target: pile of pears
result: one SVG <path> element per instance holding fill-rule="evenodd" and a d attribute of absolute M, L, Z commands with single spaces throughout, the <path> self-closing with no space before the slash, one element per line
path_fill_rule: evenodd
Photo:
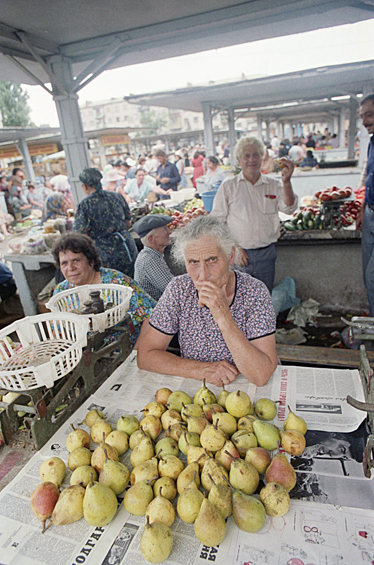
<path fill-rule="evenodd" d="M 218 397 L 204 385 L 195 393 L 193 400 L 186 392 L 162 388 L 156 391 L 155 399 L 144 407 L 141 421 L 129 413 L 119 417 L 115 431 L 99 410 L 90 410 L 83 423 L 90 428 L 90 434 L 84 429 L 73 429 L 65 441 L 69 452 L 68 466 L 71 471 L 70 487 L 58 493 L 66 471 L 65 463 L 56 456 L 43 463 L 40 471 L 43 482 L 32 494 L 32 507 L 36 516 L 42 521 L 44 530 L 47 518 L 52 517 L 49 525 L 62 525 L 84 518 L 92 526 L 102 526 L 108 524 L 117 512 L 117 496 L 125 491 L 123 502 L 125 508 L 130 514 L 147 517 L 139 547 L 145 559 L 152 563 L 159 563 L 167 559 L 172 549 L 173 540 L 170 528 L 177 514 L 186 524 L 194 524 L 195 535 L 202 544 L 211 547 L 222 543 L 226 533 L 226 520 L 231 514 L 237 526 L 244 531 L 252 533 L 259 531 L 265 524 L 267 514 L 274 517 L 286 514 L 290 505 L 289 493 L 296 484 L 296 474 L 286 455 L 278 451 L 280 447 L 287 453 L 298 455 L 305 449 L 305 435 L 307 428 L 305 421 L 290 410 L 282 431 L 270 422 L 277 415 L 277 404 L 269 399 L 259 399 L 254 406 L 250 397 L 242 391 L 229 392 L 223 388 Z M 131 472 L 118 458 L 130 449 Z M 261 474 L 267 483 L 257 495 Z M 90 441 L 99 444 L 92 454 L 89 448 Z M 277 450 L 273 458 L 270 452 Z"/>

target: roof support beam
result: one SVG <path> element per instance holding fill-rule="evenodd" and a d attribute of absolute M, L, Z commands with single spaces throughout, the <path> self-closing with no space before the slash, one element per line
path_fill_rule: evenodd
<path fill-rule="evenodd" d="M 30 71 L 20 62 L 11 55 L 6 55 L 4 56 L 8 58 L 7 59 L 12 61 L 12 63 L 19 67 L 19 68 L 34 80 L 45 90 L 51 95 L 53 94 L 51 90 L 46 86 L 45 85 L 42 80 L 41 80 L 35 75 Z"/>
<path fill-rule="evenodd" d="M 74 79 L 73 84 L 72 91 L 76 93 L 102 72 L 107 67 L 108 67 L 115 58 L 114 56 L 116 52 L 121 45 L 121 41 L 117 38 L 107 47 L 103 53 L 92 62 Z"/>

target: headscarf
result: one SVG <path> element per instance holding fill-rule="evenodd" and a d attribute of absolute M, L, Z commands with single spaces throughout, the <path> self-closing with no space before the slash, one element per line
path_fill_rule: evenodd
<path fill-rule="evenodd" d="M 96 168 L 85 168 L 79 176 L 80 181 L 87 186 L 92 186 L 96 192 L 100 193 L 104 193 L 101 182 L 102 176 L 101 172 Z"/>

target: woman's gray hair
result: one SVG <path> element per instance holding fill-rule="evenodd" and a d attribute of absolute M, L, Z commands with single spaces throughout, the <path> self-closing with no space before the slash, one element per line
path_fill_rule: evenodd
<path fill-rule="evenodd" d="M 253 146 L 257 147 L 262 156 L 266 155 L 265 154 L 265 146 L 262 141 L 257 138 L 252 136 L 247 136 L 249 137 L 244 137 L 240 139 L 237 143 L 235 147 L 235 154 L 237 161 L 241 158 L 246 147 Z"/>
<path fill-rule="evenodd" d="M 187 247 L 191 242 L 196 241 L 205 236 L 209 236 L 214 237 L 227 256 L 229 256 L 233 247 L 235 248 L 237 244 L 233 235 L 224 223 L 215 217 L 210 215 L 201 215 L 184 226 L 183 228 L 175 230 L 172 235 L 173 246 L 172 247 L 172 255 L 174 260 L 179 264 L 185 264 L 185 252 Z"/>

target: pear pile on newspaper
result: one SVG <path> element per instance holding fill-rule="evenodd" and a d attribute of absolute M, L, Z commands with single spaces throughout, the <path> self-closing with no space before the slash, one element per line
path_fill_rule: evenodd
<path fill-rule="evenodd" d="M 212 547 L 222 543 L 226 533 L 226 519 L 232 515 L 237 527 L 244 531 L 252 533 L 259 531 L 265 524 L 266 516 L 276 517 L 286 515 L 290 505 L 290 492 L 296 484 L 296 474 L 285 453 L 299 456 L 305 450 L 306 422 L 290 409 L 282 431 L 270 422 L 277 416 L 277 403 L 265 398 L 259 399 L 254 406 L 250 397 L 242 391 L 229 392 L 223 388 L 218 397 L 204 383 L 192 399 L 187 393 L 163 388 L 156 391 L 155 399 L 144 407 L 141 421 L 132 414 L 125 414 L 120 417 L 114 430 L 101 411 L 95 409 L 88 412 L 82 425 L 86 428 L 73 428 L 65 441 L 69 454 L 67 465 L 71 472 L 69 488 L 59 491 L 66 474 L 66 463 L 56 456 L 43 462 L 40 469 L 42 482 L 33 493 L 31 503 L 34 513 L 46 529 L 46 521 L 50 518 L 47 528 L 71 523 L 83 517 L 91 526 L 104 526 L 112 520 L 118 509 L 118 494 L 128 513 L 138 516 L 145 516 L 146 520 L 140 543 L 140 549 L 145 559 L 153 563 L 159 563 L 167 559 L 173 547 L 171 527 L 177 514 L 186 524 L 194 524 L 195 535 L 202 544 Z M 119 460 L 129 449 L 131 453 L 128 467 Z M 98 445 L 94 451 L 90 450 L 91 440 Z M 260 475 L 265 485 L 259 490 Z"/>

